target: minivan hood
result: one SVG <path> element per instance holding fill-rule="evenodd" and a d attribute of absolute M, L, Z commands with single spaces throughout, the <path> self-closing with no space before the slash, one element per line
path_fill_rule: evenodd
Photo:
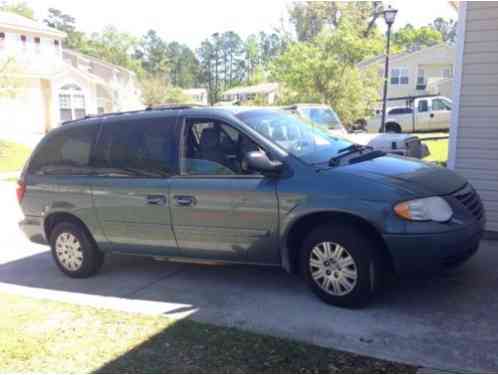
<path fill-rule="evenodd" d="M 372 178 L 380 182 L 387 179 L 386 183 L 394 184 L 398 187 L 417 195 L 448 195 L 460 189 L 467 183 L 465 179 L 449 169 L 441 167 L 428 163 L 417 160 L 400 157 L 394 156 L 386 156 L 363 162 L 347 165 L 340 168 L 345 172 Z"/>

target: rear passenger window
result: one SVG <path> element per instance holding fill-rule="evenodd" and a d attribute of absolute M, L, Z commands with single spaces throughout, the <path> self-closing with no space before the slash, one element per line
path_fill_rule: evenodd
<path fill-rule="evenodd" d="M 119 177 L 166 177 L 174 172 L 176 160 L 176 148 L 174 142 L 174 126 L 175 118 L 145 119 L 126 122 L 117 122 L 102 125 L 102 134 L 96 152 L 95 164 L 98 174 Z"/>
<path fill-rule="evenodd" d="M 30 166 L 30 173 L 45 175 L 86 175 L 91 173 L 90 163 L 92 147 L 95 141 L 98 129 L 97 125 L 86 125 L 69 128 L 50 137 L 32 159 Z"/>

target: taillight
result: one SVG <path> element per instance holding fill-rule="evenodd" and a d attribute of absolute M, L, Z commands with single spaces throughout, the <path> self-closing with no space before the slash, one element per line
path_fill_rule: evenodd
<path fill-rule="evenodd" d="M 22 181 L 18 181 L 16 192 L 18 202 L 21 203 L 26 191 L 26 184 Z"/>

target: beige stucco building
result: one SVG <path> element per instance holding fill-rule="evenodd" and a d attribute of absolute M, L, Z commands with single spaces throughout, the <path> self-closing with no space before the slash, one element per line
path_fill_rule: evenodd
<path fill-rule="evenodd" d="M 467 178 L 480 194 L 487 212 L 487 230 L 498 234 L 498 2 L 454 2 L 459 8 L 457 57 L 454 89 L 452 119 L 450 135 L 449 160 L 448 165 Z"/>
<path fill-rule="evenodd" d="M 74 119 L 90 114 L 113 111 L 137 109 L 142 108 L 141 95 L 133 72 L 63 48 L 64 33 L 27 18 L 12 13 L 0 12 L 0 66 L 4 67 L 0 74 L 0 136 L 19 135 L 25 133 L 43 133 L 57 126 L 63 121 Z"/>
<path fill-rule="evenodd" d="M 434 94 L 445 96 L 451 98 L 452 94 L 453 81 L 455 62 L 455 46 L 444 43 L 435 46 L 418 49 L 390 56 L 390 67 L 388 87 L 388 97 L 390 98 Z M 384 55 L 366 60 L 358 64 L 359 69 L 364 69 L 374 67 L 378 70 L 379 76 L 384 77 L 385 61 Z M 382 98 L 383 86 L 379 94 L 379 98 Z M 403 104 L 401 103 L 391 102 L 390 105 Z"/>

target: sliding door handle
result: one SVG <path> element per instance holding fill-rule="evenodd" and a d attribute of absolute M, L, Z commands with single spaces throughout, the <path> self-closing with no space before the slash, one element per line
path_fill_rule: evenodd
<path fill-rule="evenodd" d="M 197 203 L 196 199 L 192 196 L 175 196 L 175 200 L 178 205 L 186 207 L 193 206 Z"/>

